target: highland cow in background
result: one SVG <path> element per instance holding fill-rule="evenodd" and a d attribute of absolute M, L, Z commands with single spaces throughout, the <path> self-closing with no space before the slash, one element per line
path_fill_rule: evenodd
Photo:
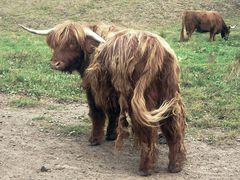
<path fill-rule="evenodd" d="M 190 39 L 192 34 L 195 30 L 200 33 L 209 32 L 210 36 L 209 40 L 211 41 L 215 41 L 215 35 L 221 33 L 221 37 L 225 39 L 227 41 L 230 33 L 230 29 L 235 27 L 227 26 L 225 23 L 223 19 L 219 13 L 215 11 L 185 11 L 182 16 L 182 28 L 180 37 L 180 41 L 185 41 Z"/>

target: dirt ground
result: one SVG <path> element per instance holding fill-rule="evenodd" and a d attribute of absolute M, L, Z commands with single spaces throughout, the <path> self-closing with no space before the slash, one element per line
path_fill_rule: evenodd
<path fill-rule="evenodd" d="M 10 102 L 19 97 L 0 94 L 0 179 L 6 180 L 10 179 L 14 179 L 18 180 L 23 179 L 46 179 L 50 180 L 73 179 L 152 179 L 239 179 L 240 175 L 240 143 L 229 146 L 226 145 L 219 147 L 208 145 L 195 139 L 187 134 L 186 138 L 187 154 L 188 159 L 182 172 L 175 174 L 171 174 L 167 172 L 168 157 L 167 159 L 168 149 L 166 145 L 159 145 L 160 154 L 158 164 L 158 172 L 148 177 L 140 177 L 138 174 L 138 166 L 139 156 L 137 151 L 133 148 L 130 140 L 126 140 L 123 151 L 120 153 L 115 151 L 113 142 L 104 142 L 102 145 L 93 147 L 89 146 L 88 139 L 89 129 L 77 137 L 73 136 L 68 136 L 62 133 L 53 128 L 43 128 L 47 126 L 42 124 L 42 120 L 33 120 L 40 116 L 50 117 L 56 122 L 63 124 L 79 124 L 84 123 L 75 117 L 86 116 L 88 109 L 86 105 L 74 103 L 68 104 L 62 104 L 48 100 L 40 103 L 42 104 L 34 108 L 16 108 L 10 105 Z M 53 127 L 58 125 L 51 125 Z"/>

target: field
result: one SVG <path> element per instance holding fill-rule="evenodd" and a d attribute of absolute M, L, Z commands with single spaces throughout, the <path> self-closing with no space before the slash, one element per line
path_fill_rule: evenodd
<path fill-rule="evenodd" d="M 111 0 L 106 1 L 102 0 L 96 1 L 91 0 L 73 1 L 59 0 L 60 1 L 33 0 L 25 1 L 21 0 L 13 1 L 0 1 L 0 124 L 0 178 L 5 179 L 66 179 L 76 179 L 81 177 L 93 179 L 111 179 L 111 174 L 117 174 L 119 179 L 128 177 L 132 179 L 136 178 L 138 157 L 129 143 L 120 156 L 115 154 L 112 143 L 105 143 L 95 149 L 87 146 L 87 137 L 90 131 L 90 121 L 87 115 L 86 98 L 80 84 L 81 80 L 78 74 L 67 74 L 54 71 L 49 67 L 51 51 L 46 45 L 44 37 L 32 35 L 22 31 L 17 24 L 22 24 L 37 28 L 49 28 L 68 19 L 85 22 L 103 22 L 129 28 L 151 31 L 165 38 L 177 55 L 181 69 L 181 89 L 186 107 L 188 127 L 186 137 L 187 144 L 189 148 L 189 159 L 184 171 L 176 175 L 171 175 L 166 173 L 167 159 L 167 150 L 165 146 L 161 147 L 160 172 L 149 178 L 189 179 L 193 178 L 208 179 L 217 177 L 221 179 L 235 179 L 240 176 L 237 159 L 240 158 L 240 38 L 240 4 L 238 0 L 204 0 L 200 2 L 193 0 L 152 1 L 136 0 L 125 0 L 121 1 Z M 180 43 L 179 39 L 181 27 L 181 12 L 186 9 L 195 9 L 218 10 L 223 16 L 227 24 L 232 25 L 237 24 L 237 28 L 231 31 L 229 41 L 224 41 L 219 34 L 215 42 L 208 42 L 209 34 L 194 33 L 189 42 Z M 47 165 L 51 170 L 45 173 L 37 172 L 41 165 Z M 35 159 L 36 163 L 30 163 L 31 159 Z M 81 167 L 81 163 L 85 163 L 87 167 Z M 34 151 L 40 153 L 40 155 L 34 155 Z M 112 155 L 115 163 L 110 160 Z M 26 156 L 26 161 L 21 159 Z M 110 167 L 105 167 L 107 162 Z M 24 164 L 19 166 L 20 161 Z"/>

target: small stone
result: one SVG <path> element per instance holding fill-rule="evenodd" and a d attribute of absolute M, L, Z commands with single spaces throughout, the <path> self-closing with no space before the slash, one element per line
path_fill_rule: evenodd
<path fill-rule="evenodd" d="M 240 142 L 240 138 L 237 138 L 236 141 L 239 142 Z"/>
<path fill-rule="evenodd" d="M 50 170 L 44 166 L 42 166 L 40 170 L 42 172 L 46 172 Z"/>
<path fill-rule="evenodd" d="M 76 158 L 78 159 L 83 157 L 83 155 L 78 155 Z"/>

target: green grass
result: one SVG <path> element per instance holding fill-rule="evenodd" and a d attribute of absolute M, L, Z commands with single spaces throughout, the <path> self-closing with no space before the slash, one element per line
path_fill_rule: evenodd
<path fill-rule="evenodd" d="M 229 132 L 237 130 L 240 134 L 240 55 L 240 29 L 231 32 L 229 41 L 222 40 L 220 35 L 217 35 L 217 40 L 214 42 L 208 42 L 209 34 L 194 33 L 190 41 L 182 43 L 179 42 L 179 34 L 180 30 L 179 27 L 170 27 L 166 31 L 159 29 L 155 29 L 153 30 L 159 34 L 164 36 L 174 50 L 180 62 L 181 72 L 181 81 L 182 93 L 185 101 L 187 113 L 187 121 L 190 127 L 195 127 L 201 129 L 216 128 L 220 127 L 222 131 Z M 236 136 L 237 136 L 237 133 L 231 133 Z M 233 21 L 236 19 L 231 19 L 228 21 Z"/>
<path fill-rule="evenodd" d="M 60 128 L 61 128 L 61 132 L 67 135 L 74 136 L 78 136 L 82 134 L 86 134 L 89 130 L 90 129 L 85 127 L 87 126 L 77 125 L 61 125 Z"/>
<path fill-rule="evenodd" d="M 42 116 L 38 116 L 33 118 L 32 117 L 32 121 L 41 121 L 46 119 L 46 117 Z"/>
<path fill-rule="evenodd" d="M 74 136 L 78 136 L 82 134 L 87 134 L 87 131 L 88 133 L 91 126 L 91 123 L 89 117 L 88 118 L 85 114 L 83 115 L 74 117 L 74 118 L 79 120 L 79 123 L 77 124 L 63 124 L 59 125 L 60 131 L 61 132 L 67 135 Z"/>
<path fill-rule="evenodd" d="M 51 53 L 50 49 L 46 45 L 45 41 L 43 37 L 39 37 L 33 36 L 23 33 L 0 33 L 0 57 L 1 55 L 0 64 L 0 92 L 9 93 L 20 93 L 36 97 L 46 96 L 63 100 L 75 101 L 80 99 L 84 99 L 84 95 L 80 87 L 80 79 L 78 74 L 73 74 L 73 75 L 61 73 L 50 69 L 49 64 Z"/>
<path fill-rule="evenodd" d="M 40 104 L 39 101 L 36 100 L 29 97 L 21 97 L 21 98 L 14 100 L 10 102 L 11 106 L 12 106 L 20 108 L 26 108 L 35 107 L 39 105 Z"/>

